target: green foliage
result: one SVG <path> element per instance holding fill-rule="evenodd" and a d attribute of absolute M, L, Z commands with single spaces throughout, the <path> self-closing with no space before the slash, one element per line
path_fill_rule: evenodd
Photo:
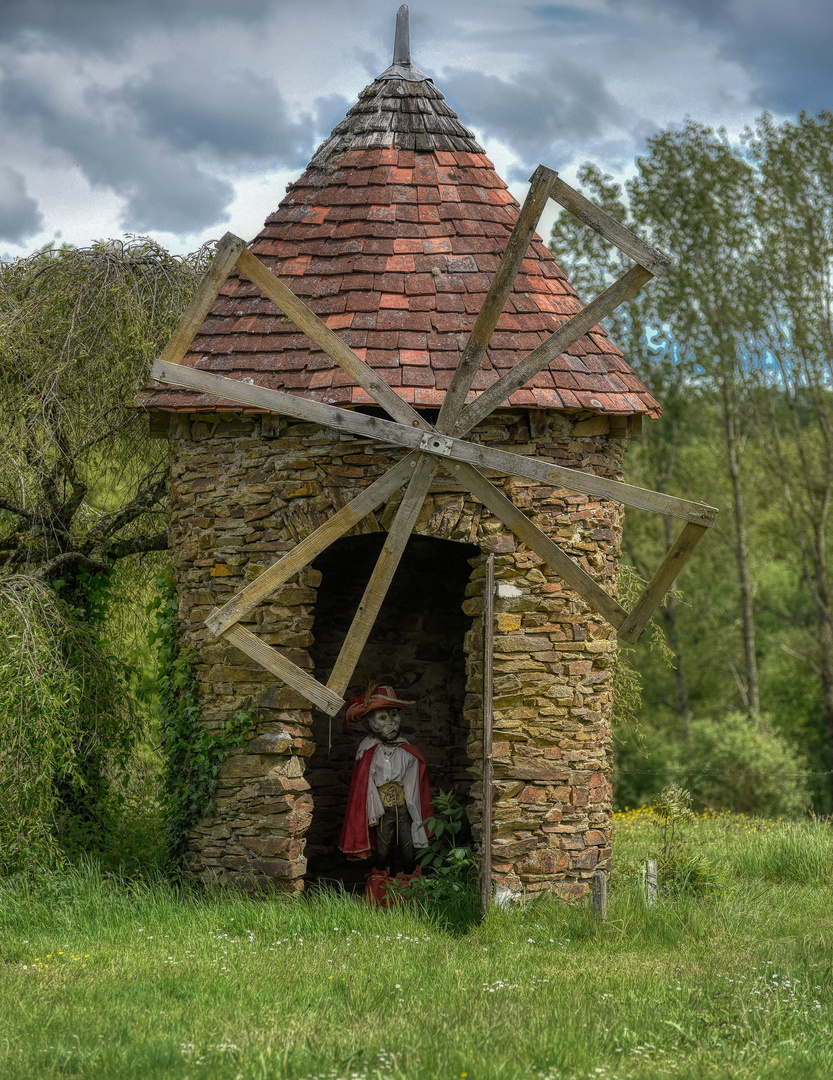
<path fill-rule="evenodd" d="M 253 708 L 238 712 L 217 730 L 208 729 L 201 722 L 196 680 L 189 658 L 178 653 L 174 634 L 178 607 L 173 573 L 169 570 L 157 577 L 157 593 L 146 609 L 155 622 L 148 639 L 156 653 L 157 669 L 155 688 L 158 695 L 160 719 L 160 742 L 164 760 L 161 789 L 170 868 L 176 869 L 184 860 L 189 829 L 201 818 L 211 814 L 220 769 L 231 751 L 242 743 L 251 726 Z"/>
<path fill-rule="evenodd" d="M 164 345 L 199 279 L 209 248 L 181 260 L 147 239 L 134 237 L 77 248 L 46 249 L 0 265 L 0 602 L 2 726 L 7 750 L 0 775 L 4 795 L 0 831 L 5 838 L 0 863 L 10 867 L 90 850 L 110 860 L 137 859 L 129 846 L 148 833 L 133 827 L 152 803 L 147 778 L 153 755 L 147 748 L 148 709 L 135 693 L 142 680 L 134 653 L 136 616 L 118 564 L 167 547 L 163 503 L 168 478 L 164 447 L 148 439 L 147 416 L 132 406 L 152 358 Z"/>
<path fill-rule="evenodd" d="M 647 638 L 648 651 L 661 666 L 667 669 L 674 667 L 675 659 L 662 625 L 652 618 L 638 647 L 619 642 L 613 682 L 613 699 L 612 714 L 614 742 L 614 771 L 613 794 L 617 809 L 643 803 L 656 788 L 657 774 L 663 775 L 663 739 L 657 745 L 651 721 L 646 722 L 643 697 L 644 679 L 638 665 L 640 648 L 644 653 Z M 617 579 L 619 598 L 627 610 L 632 609 L 647 584 L 630 564 L 623 563 Z M 678 593 L 672 592 L 668 601 L 676 599 Z"/>
<path fill-rule="evenodd" d="M 689 741 L 681 750 L 680 773 L 698 805 L 763 816 L 798 815 L 806 811 L 810 800 L 807 779 L 808 770 L 804 756 L 770 728 L 766 722 L 737 712 L 728 712 L 717 719 L 699 719 L 692 722 Z"/>
<path fill-rule="evenodd" d="M 635 648 L 620 642 L 613 682 L 613 722 L 618 731 L 626 730 L 639 746 L 643 742 L 640 726 L 642 706 L 642 677 L 632 661 Z M 624 563 L 620 567 L 617 579 L 617 589 L 620 601 L 627 610 L 632 610 L 647 584 L 630 564 Z M 674 667 L 674 657 L 661 626 L 652 619 L 648 624 L 646 637 L 650 650 L 657 655 L 667 667 Z"/>
<path fill-rule="evenodd" d="M 691 808 L 691 794 L 677 783 L 671 782 L 654 797 L 650 810 L 643 808 L 635 813 L 650 823 L 650 830 L 641 832 L 641 850 L 620 853 L 617 845 L 614 882 L 628 882 L 631 886 L 644 888 L 645 860 L 653 857 L 656 861 L 660 895 L 667 898 L 706 896 L 712 897 L 729 886 L 729 878 L 725 867 L 699 844 L 695 847 L 690 827 L 695 821 L 695 815 Z"/>
<path fill-rule="evenodd" d="M 5 873 L 22 868 L 28 863 L 57 862 L 61 857 L 56 826 L 53 775 L 63 775 L 74 767 L 70 733 L 63 722 L 78 700 L 80 690 L 76 674 L 64 665 L 61 641 L 53 630 L 64 625 L 55 595 L 47 587 L 20 579 L 0 579 L 0 776 L 0 871 Z"/>
<path fill-rule="evenodd" d="M 684 835 L 685 827 L 693 822 L 694 814 L 691 808 L 691 793 L 676 783 L 670 783 L 655 796 L 652 805 L 656 826 L 659 830 L 661 846 L 658 859 L 658 883 L 665 896 L 712 894 L 726 884 L 726 875 L 700 851 L 693 850 L 689 841 Z"/>
<path fill-rule="evenodd" d="M 646 708 L 640 716 L 638 728 L 618 726 L 614 728 L 613 765 L 613 786 L 614 808 L 619 811 L 648 804 L 656 790 L 672 780 L 677 762 L 674 743 L 664 725 L 658 725 L 654 713 Z"/>
<path fill-rule="evenodd" d="M 727 711 L 718 718 L 699 717 L 689 721 L 688 736 L 671 740 L 663 727 L 652 721 L 642 722 L 639 729 L 640 741 L 628 730 L 616 745 L 614 784 L 616 801 L 618 809 L 643 804 L 658 785 L 675 780 L 689 790 L 696 808 L 724 809 L 752 815 L 801 817 L 812 804 L 812 773 L 805 754 L 764 720 L 735 711 Z"/>
<path fill-rule="evenodd" d="M 664 408 L 662 418 L 648 424 L 644 439 L 629 448 L 627 478 L 632 483 L 718 506 L 721 513 L 682 575 L 679 595 L 667 597 L 655 615 L 674 660 L 670 667 L 643 645 L 625 655 L 615 710 L 630 719 L 619 754 L 618 804 L 644 799 L 663 775 L 682 777 L 700 799 L 693 775 L 679 768 L 709 769 L 703 739 L 689 740 L 694 726 L 733 712 L 763 717 L 800 762 L 785 757 L 781 772 L 811 772 L 797 777 L 798 796 L 745 804 L 756 810 L 799 804 L 809 784 L 815 809 L 829 811 L 833 778 L 833 596 L 830 514 L 833 503 L 833 335 L 833 112 L 781 123 L 763 115 L 739 144 L 693 119 L 678 130 L 658 132 L 649 139 L 634 177 L 623 187 L 588 164 L 579 173 L 589 198 L 672 255 L 672 267 L 607 321 L 610 332 Z M 552 250 L 586 299 L 596 294 L 626 267 L 617 252 L 566 212 L 553 228 Z M 649 578 L 675 538 L 671 521 L 628 509 L 623 540 L 624 559 L 641 578 Z M 637 728 L 632 722 L 638 675 L 644 700 Z M 648 759 L 639 759 L 640 732 Z M 732 775 L 717 781 L 731 790 Z"/>
<path fill-rule="evenodd" d="M 98 850 L 105 845 L 123 799 L 121 784 L 139 730 L 127 686 L 125 668 L 102 644 L 95 621 L 79 620 L 75 611 L 51 588 L 29 577 L 0 577 L 0 833 L 0 873 L 59 862 L 79 849 Z M 91 589 L 95 607 L 102 619 L 109 583 L 100 579 Z"/>
<path fill-rule="evenodd" d="M 76 570 L 107 571 L 112 560 L 138 552 L 165 548 L 163 500 L 167 466 L 164 447 L 148 438 L 147 417 L 132 405 L 147 376 L 150 359 L 161 351 L 186 305 L 210 254 L 209 247 L 183 259 L 172 255 L 146 237 L 99 242 L 88 248 L 51 248 L 0 265 L 0 565 L 12 572 L 34 573 L 45 580 L 62 579 L 67 590 L 76 588 Z"/>
<path fill-rule="evenodd" d="M 412 893 L 416 900 L 426 911 L 438 915 L 446 925 L 463 929 L 480 916 L 480 900 L 478 886 L 480 867 L 480 861 L 469 844 L 464 842 L 462 835 L 466 827 L 465 812 L 452 790 L 446 792 L 441 790 L 434 797 L 434 806 L 437 814 L 423 822 L 428 835 L 428 847 L 417 852 L 417 860 L 426 873 L 422 879 L 413 883 Z"/>
<path fill-rule="evenodd" d="M 691 808 L 691 793 L 676 783 L 671 783 L 664 788 L 653 798 L 652 807 L 661 835 L 661 862 L 666 865 L 679 850 L 681 829 L 693 820 L 694 814 Z"/>
<path fill-rule="evenodd" d="M 433 799 L 438 816 L 428 818 L 423 823 L 428 835 L 428 846 L 418 852 L 418 861 L 423 868 L 432 870 L 434 881 L 446 880 L 456 888 L 479 874 L 479 862 L 469 844 L 461 843 L 461 835 L 464 825 L 464 810 L 452 790 L 446 792 L 441 790 Z"/>

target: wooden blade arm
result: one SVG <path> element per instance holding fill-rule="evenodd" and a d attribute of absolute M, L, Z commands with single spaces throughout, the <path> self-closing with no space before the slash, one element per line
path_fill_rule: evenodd
<path fill-rule="evenodd" d="M 431 426 L 358 356 L 278 278 L 248 250 L 243 249 L 237 263 L 239 270 L 255 284 L 289 318 L 384 409 L 396 420 L 426 430 L 431 430 Z"/>
<path fill-rule="evenodd" d="M 625 301 L 633 296 L 653 276 L 641 266 L 634 266 L 612 285 L 505 373 L 485 390 L 461 413 L 453 433 L 459 437 L 468 432 L 580 338 Z"/>
<path fill-rule="evenodd" d="M 557 174 L 540 164 L 530 180 L 530 188 L 503 255 L 442 403 L 436 426 L 438 432 L 449 433 L 453 430 L 493 333 L 515 281 Z"/>
<path fill-rule="evenodd" d="M 660 566 L 648 584 L 625 621 L 619 626 L 618 637 L 622 640 L 633 643 L 640 637 L 657 606 L 673 583 L 687 560 L 706 531 L 704 526 L 692 523 L 686 523 L 679 536 L 667 553 Z"/>
<path fill-rule="evenodd" d="M 285 392 L 185 365 L 167 364 L 160 359 L 153 364 L 150 375 L 154 380 L 168 384 L 185 387 L 213 395 L 220 399 L 233 402 L 347 432 L 411 448 L 418 447 L 426 431 L 409 423 L 405 425 Z"/>
<path fill-rule="evenodd" d="M 230 233 L 226 233 L 218 244 L 214 257 L 164 350 L 160 359 L 169 364 L 179 364 L 188 351 L 220 290 L 227 279 L 245 245 L 244 241 Z"/>
<path fill-rule="evenodd" d="M 266 597 L 306 566 L 323 551 L 382 503 L 395 491 L 413 478 L 413 453 L 400 462 L 348 503 L 271 567 L 261 573 L 256 579 L 230 599 L 223 607 L 213 612 L 206 620 L 207 627 L 217 636 L 223 633 Z"/>
<path fill-rule="evenodd" d="M 497 488 L 473 467 L 462 463 L 449 464 L 442 460 L 443 468 L 466 487 L 529 548 L 535 552 L 596 611 L 615 627 L 619 627 L 627 617 L 625 609 L 599 586 L 575 561 L 568 556 L 540 529 L 528 518 Z"/>
<path fill-rule="evenodd" d="M 414 474 L 391 525 L 388 535 L 327 684 L 332 692 L 343 695 L 349 684 L 401 558 L 438 466 L 437 461 L 426 455 L 421 455 L 415 464 Z"/>
<path fill-rule="evenodd" d="M 650 511 L 707 525 L 712 525 L 718 512 L 715 508 L 565 467 L 551 464 L 544 459 L 533 458 L 446 436 L 425 438 L 425 433 L 411 427 L 252 384 L 181 365 L 166 365 L 157 360 L 152 369 L 152 377 L 162 382 L 184 386 L 213 394 L 222 399 L 234 401 L 410 449 L 422 449 L 429 453 L 438 453 L 432 447 L 434 443 L 442 447 L 442 456 L 512 475 L 523 476 L 550 485 L 597 496 Z"/>
<path fill-rule="evenodd" d="M 567 184 L 556 173 L 550 191 L 551 197 L 581 221 L 611 243 L 656 277 L 662 276 L 671 264 L 671 259 L 664 252 L 647 244 L 629 229 Z"/>
<path fill-rule="evenodd" d="M 329 715 L 334 716 L 344 704 L 343 699 L 319 682 L 307 672 L 300 668 L 248 630 L 241 626 L 233 626 L 223 635 L 228 641 L 303 696 L 309 702 Z"/>

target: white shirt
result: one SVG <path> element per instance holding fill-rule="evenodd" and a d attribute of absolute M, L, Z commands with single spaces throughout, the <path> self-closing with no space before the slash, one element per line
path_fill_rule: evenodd
<path fill-rule="evenodd" d="M 415 847 L 428 847 L 428 840 L 424 829 L 421 825 L 422 813 L 419 789 L 419 760 L 401 746 L 406 741 L 401 738 L 393 745 L 383 743 L 373 736 L 367 736 L 359 745 L 355 760 L 360 760 L 369 749 L 376 748 L 369 772 L 367 803 L 368 824 L 372 826 L 379 822 L 385 810 L 378 792 L 378 787 L 393 781 L 403 784 L 405 803 L 411 819 L 412 838 Z"/>

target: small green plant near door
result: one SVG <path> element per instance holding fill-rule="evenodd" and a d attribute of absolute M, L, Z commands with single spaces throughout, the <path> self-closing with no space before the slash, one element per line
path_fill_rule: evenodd
<path fill-rule="evenodd" d="M 434 805 L 438 815 L 423 822 L 429 837 L 428 846 L 417 856 L 422 868 L 433 870 L 435 879 L 449 881 L 456 888 L 476 877 L 479 872 L 479 862 L 470 845 L 461 842 L 461 834 L 464 824 L 464 811 L 453 791 L 445 792 L 441 790 L 434 799 Z"/>
<path fill-rule="evenodd" d="M 480 919 L 480 902 L 478 888 L 480 861 L 469 844 L 462 840 L 466 830 L 465 812 L 452 790 L 446 792 L 441 790 L 433 799 L 436 815 L 423 821 L 430 842 L 417 856 L 419 864 L 426 873 L 412 893 L 416 902 L 430 913 L 437 915 L 449 928 L 465 929 Z"/>

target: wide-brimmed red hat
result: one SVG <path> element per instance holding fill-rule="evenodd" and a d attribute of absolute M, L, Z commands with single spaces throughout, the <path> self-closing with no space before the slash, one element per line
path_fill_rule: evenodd
<path fill-rule="evenodd" d="M 342 731 L 346 732 L 348 722 L 354 722 L 360 720 L 368 713 L 383 708 L 404 708 L 414 703 L 398 699 L 393 688 L 389 686 L 378 685 L 370 687 L 362 694 L 347 700 L 345 708 L 345 716 L 342 726 Z"/>

